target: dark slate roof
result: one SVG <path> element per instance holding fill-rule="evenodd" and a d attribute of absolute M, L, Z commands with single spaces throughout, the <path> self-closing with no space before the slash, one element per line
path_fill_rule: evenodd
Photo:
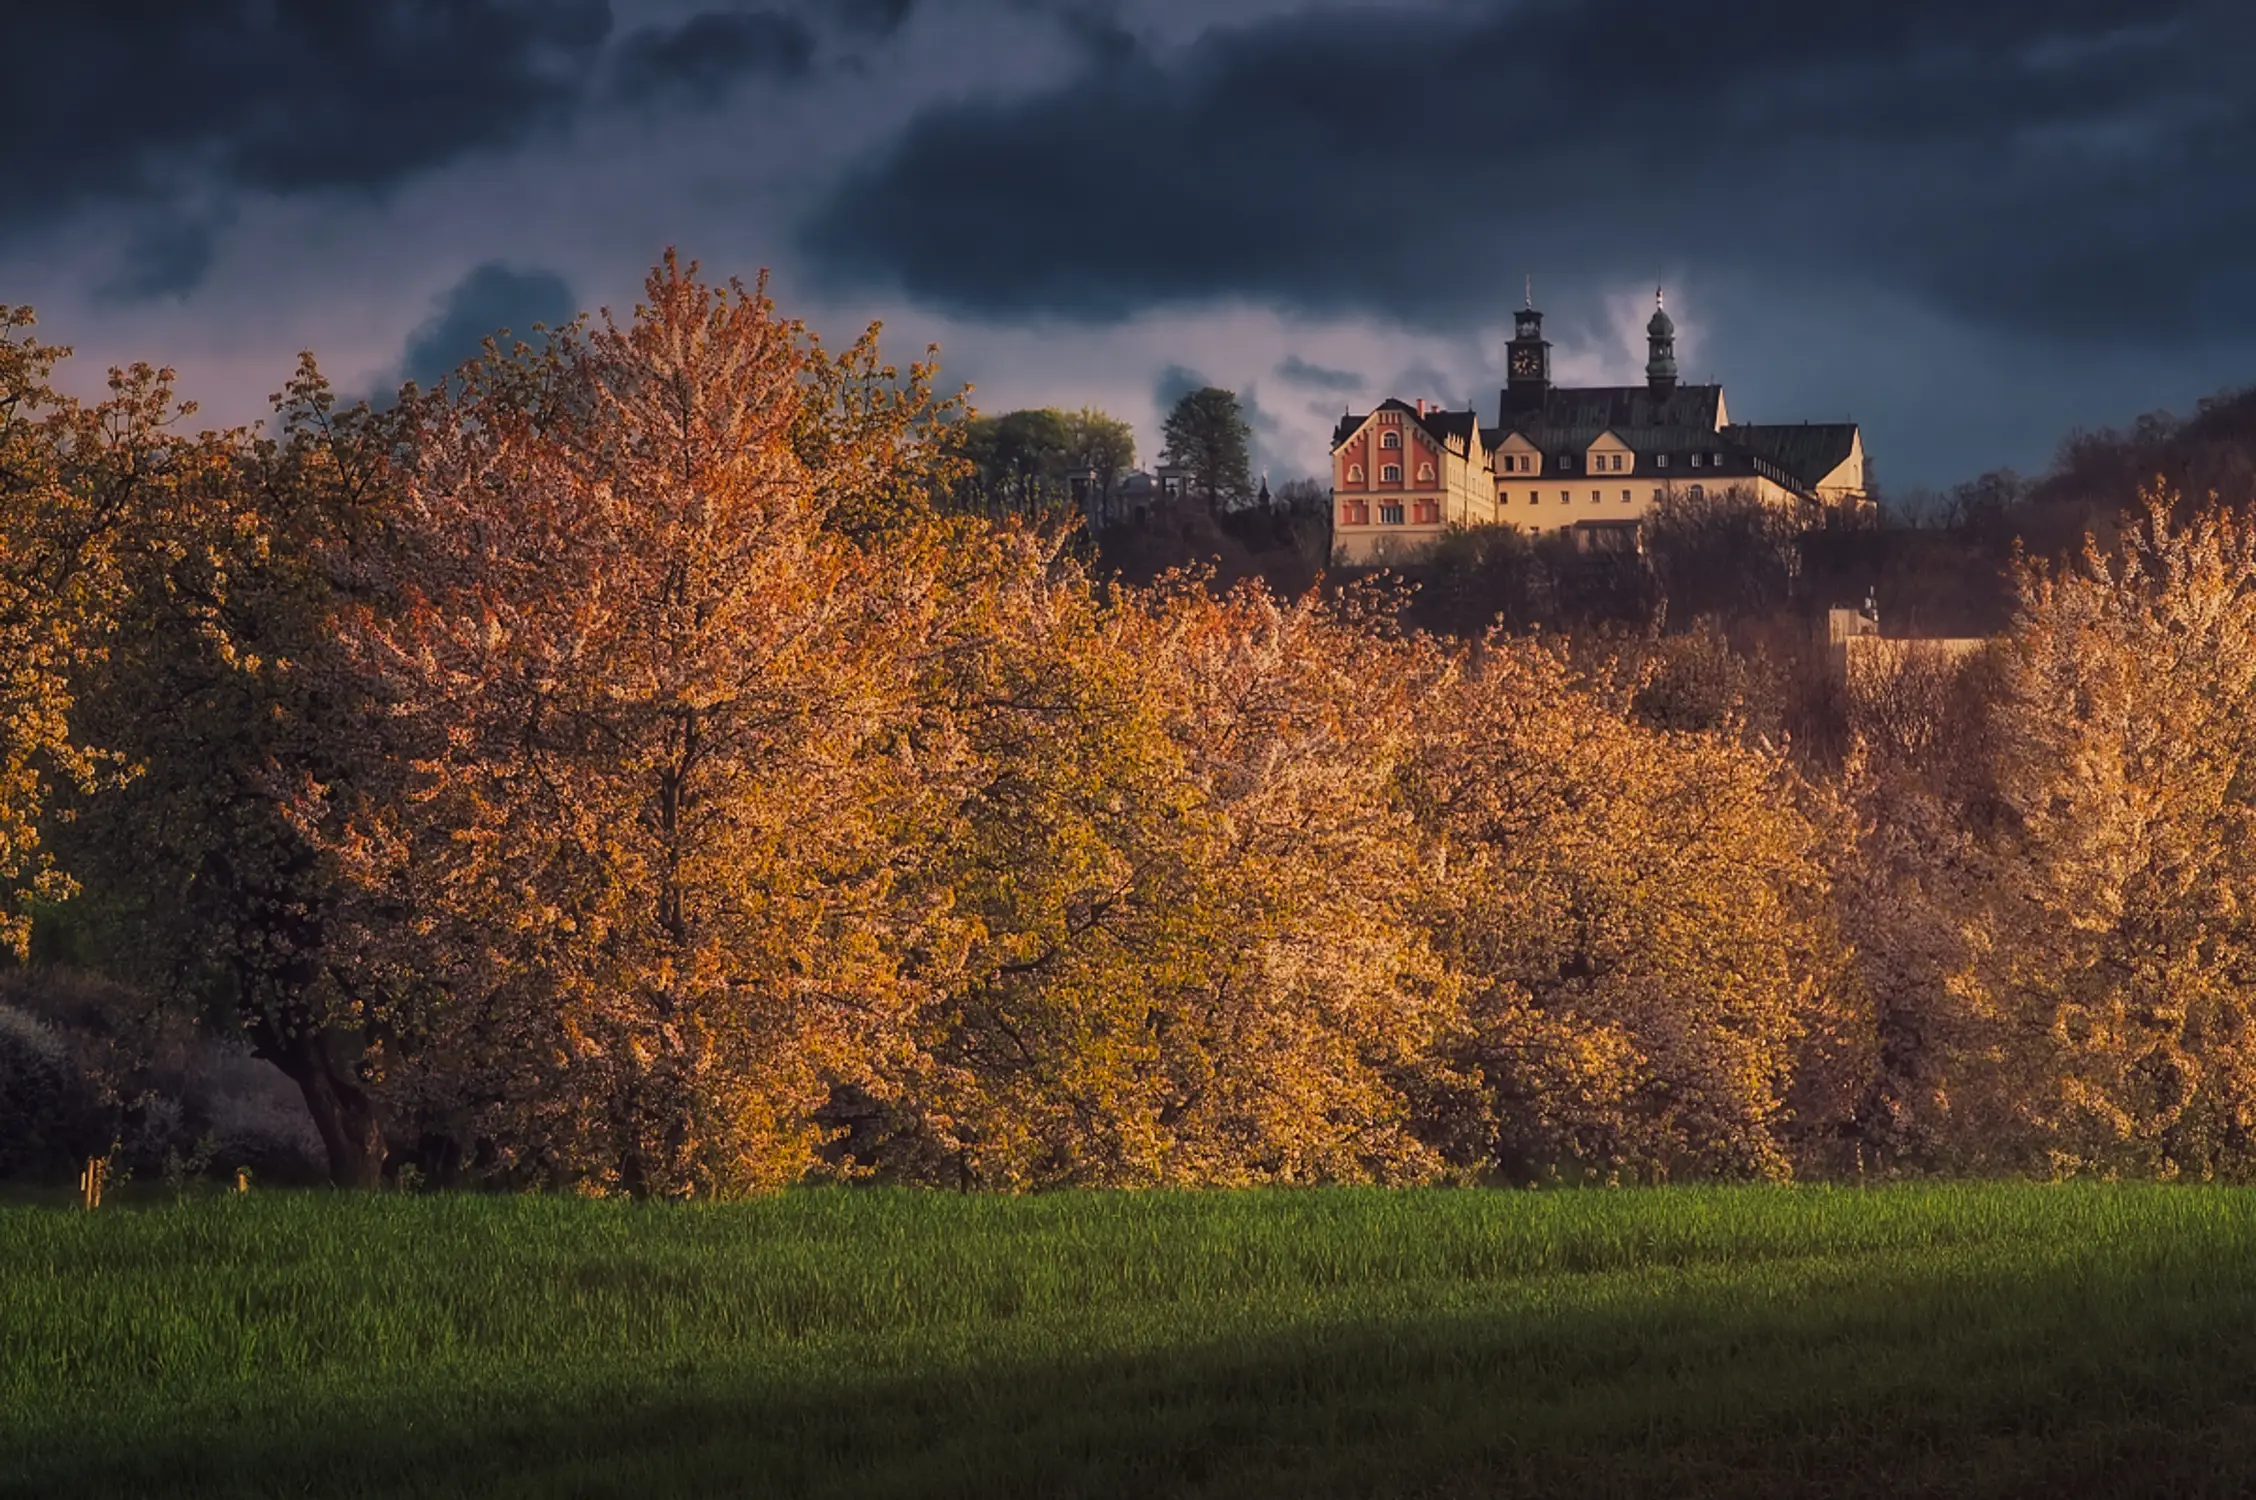
<path fill-rule="evenodd" d="M 1468 447 L 1478 439 L 1480 429 L 1476 411 L 1441 411 L 1430 408 L 1421 421 L 1428 431 L 1445 442 L 1453 438 L 1461 440 Z"/>
<path fill-rule="evenodd" d="M 1512 410 L 1507 396 L 1501 415 L 1502 435 L 1517 430 L 1540 448 L 1582 448 L 1604 431 L 1613 431 L 1638 451 L 1665 451 L 1676 446 L 1700 446 L 1694 439 L 1714 435 L 1723 397 L 1721 385 L 1677 385 L 1665 396 L 1655 394 L 1647 384 L 1614 387 L 1550 388 L 1541 406 L 1522 411 Z"/>
<path fill-rule="evenodd" d="M 1740 424 L 1724 429 L 1725 436 L 1742 449 L 1766 459 L 1793 476 L 1805 486 L 1816 486 L 1852 455 L 1859 430 L 1854 423 Z"/>

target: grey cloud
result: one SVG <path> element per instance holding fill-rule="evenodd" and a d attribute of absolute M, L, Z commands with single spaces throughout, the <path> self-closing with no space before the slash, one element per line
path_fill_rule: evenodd
<path fill-rule="evenodd" d="M 1257 475 L 1269 469 L 1284 428 L 1277 416 L 1261 405 L 1257 386 L 1248 382 L 1234 391 L 1250 432 L 1249 455 Z M 1153 389 L 1154 404 L 1163 420 L 1183 397 L 1205 388 L 1223 384 L 1195 369 L 1171 362 L 1163 368 L 1155 379 Z"/>
<path fill-rule="evenodd" d="M 35 224 L 94 197 L 166 194 L 182 174 L 281 193 L 318 187 L 378 189 L 476 150 L 514 143 L 569 110 L 612 25 L 605 0 L 388 0 L 384 3 L 274 4 L 248 0 L 126 0 L 105 6 L 52 4 L 17 6 L 8 19 L 11 84 L 0 92 L 0 135 L 13 143 L 10 221 Z"/>
<path fill-rule="evenodd" d="M 485 338 L 504 330 L 514 339 L 534 343 L 536 323 L 556 328 L 573 320 L 578 310 L 573 291 L 563 277 L 544 269 L 517 269 L 494 261 L 475 267 L 440 299 L 433 313 L 407 340 L 400 376 L 427 388 L 479 353 Z"/>
<path fill-rule="evenodd" d="M 1469 298 L 1500 299 L 1524 269 L 1642 278 L 1659 262 L 1713 261 L 1760 274 L 1817 265 L 1906 291 L 1969 322 L 2039 337 L 2192 338 L 2256 318 L 2238 289 L 2256 196 L 2228 187 L 2256 156 L 2256 98 L 2241 73 L 2256 48 L 2256 9 L 2234 0 L 1911 0 L 1838 7 L 1751 0 L 1690 15 L 1678 0 L 1470 0 L 1419 15 L 1321 9 L 1208 32 L 1181 50 L 1138 54 L 1026 98 L 971 98 L 931 109 L 846 179 L 803 225 L 802 241 L 840 286 L 891 287 L 959 313 L 1117 320 L 1150 308 L 1246 294 L 1317 313 L 1375 311 L 1436 326 L 1460 319 Z M 1124 205 L 1168 234 L 1121 233 Z M 1406 222 L 1404 203 L 1437 208 Z"/>
<path fill-rule="evenodd" d="M 1289 356 L 1276 367 L 1275 373 L 1286 382 L 1311 389 L 1347 393 L 1361 390 L 1366 382 L 1359 373 L 1333 369 L 1312 363 L 1296 354 Z"/>
<path fill-rule="evenodd" d="M 211 245 L 185 205 L 226 205 L 236 193 L 383 192 L 480 152 L 506 152 L 607 102 L 712 101 L 742 77 L 801 78 L 814 66 L 815 44 L 807 22 L 784 10 L 712 9 L 671 27 L 641 27 L 616 41 L 610 0 L 109 0 L 106 4 L 23 4 L 10 10 L 5 28 L 10 81 L 0 92 L 0 137 L 13 145 L 0 241 L 49 225 L 86 205 L 116 203 L 183 220 L 184 228 L 144 235 L 104 291 L 121 299 L 185 293 L 203 277 Z M 877 22 L 906 7 L 875 1 L 868 11 Z"/>
<path fill-rule="evenodd" d="M 1155 405 L 1163 417 L 1185 396 L 1216 384 L 1202 373 L 1179 364 L 1171 364 L 1163 368 L 1155 380 L 1153 395 Z"/>
<path fill-rule="evenodd" d="M 206 220 L 191 216 L 164 216 L 157 222 L 143 226 L 124 245 L 118 266 L 95 290 L 99 300 L 131 303 L 183 296 L 200 284 L 215 258 L 214 227 Z"/>
<path fill-rule="evenodd" d="M 847 30 L 869 35 L 887 36 L 899 30 L 915 10 L 917 0 L 831 0 L 825 11 Z"/>
<path fill-rule="evenodd" d="M 813 33 L 798 16 L 764 11 L 706 11 L 675 27 L 644 27 L 621 38 L 614 63 L 613 88 L 617 96 L 633 104 L 671 98 L 711 105 L 742 80 L 758 75 L 787 80 L 804 78 L 813 70 L 816 48 Z"/>
<path fill-rule="evenodd" d="M 1406 368 L 1391 382 L 1389 389 L 1413 398 L 1422 397 L 1447 402 L 1453 399 L 1447 393 L 1462 382 L 1425 361 L 1418 361 Z"/>

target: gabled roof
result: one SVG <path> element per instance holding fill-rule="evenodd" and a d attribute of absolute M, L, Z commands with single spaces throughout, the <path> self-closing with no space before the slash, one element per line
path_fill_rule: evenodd
<path fill-rule="evenodd" d="M 1859 431 L 1855 423 L 1806 423 L 1802 424 L 1755 424 L 1737 425 L 1724 429 L 1725 435 L 1738 446 L 1777 465 L 1806 486 L 1817 486 L 1855 453 Z"/>
<path fill-rule="evenodd" d="M 1477 413 L 1473 411 L 1440 411 L 1429 408 L 1424 417 L 1417 419 L 1436 437 L 1446 440 L 1452 438 L 1463 440 L 1468 446 L 1478 438 L 1479 428 Z"/>
<path fill-rule="evenodd" d="M 1451 437 L 1462 439 L 1469 446 L 1480 434 L 1477 412 L 1471 411 L 1445 411 L 1430 407 L 1422 416 L 1415 406 L 1398 398 L 1389 398 L 1365 414 L 1344 413 L 1335 428 L 1331 446 L 1335 451 L 1367 423 L 1379 411 L 1396 410 L 1405 414 L 1437 441 L 1447 446 Z"/>

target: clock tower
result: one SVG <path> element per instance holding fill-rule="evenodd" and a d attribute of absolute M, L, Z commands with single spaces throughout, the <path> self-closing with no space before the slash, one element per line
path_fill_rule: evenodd
<path fill-rule="evenodd" d="M 1507 347 L 1508 382 L 1502 404 L 1505 413 L 1522 412 L 1540 408 L 1544 404 L 1550 385 L 1550 343 L 1542 337 L 1542 314 L 1532 306 L 1532 290 L 1530 286 L 1525 306 L 1516 313 L 1515 335 Z M 1500 425 L 1509 425 L 1509 417 L 1500 417 Z"/>

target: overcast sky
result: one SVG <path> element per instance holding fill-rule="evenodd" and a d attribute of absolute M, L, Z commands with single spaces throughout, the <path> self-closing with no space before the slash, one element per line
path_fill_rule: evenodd
<path fill-rule="evenodd" d="M 79 348 L 81 387 L 118 359 L 170 362 L 213 421 L 254 419 L 304 347 L 350 392 L 446 370 L 491 329 L 632 304 L 643 272 L 669 244 L 723 276 L 772 268 L 778 302 L 838 341 L 877 317 L 900 358 L 933 341 L 982 409 L 1095 403 L 1137 424 L 1149 459 L 1162 404 L 1191 383 L 1229 384 L 1253 405 L 1261 459 L 1276 478 L 1321 470 L 1331 419 L 1389 394 L 1493 407 L 1511 315 L 1531 275 L 1566 379 L 1638 379 L 1654 281 L 1666 281 L 1687 379 L 1722 379 L 1740 420 L 1860 419 L 1884 485 L 1945 484 L 1995 466 L 2041 467 L 2063 434 L 2256 381 L 2256 6 L 2248 0 L 1725 0 L 1416 0 L 1355 4 L 1313 0 L 573 0 L 7 0 L 0 302 L 35 304 L 47 335 Z"/>

